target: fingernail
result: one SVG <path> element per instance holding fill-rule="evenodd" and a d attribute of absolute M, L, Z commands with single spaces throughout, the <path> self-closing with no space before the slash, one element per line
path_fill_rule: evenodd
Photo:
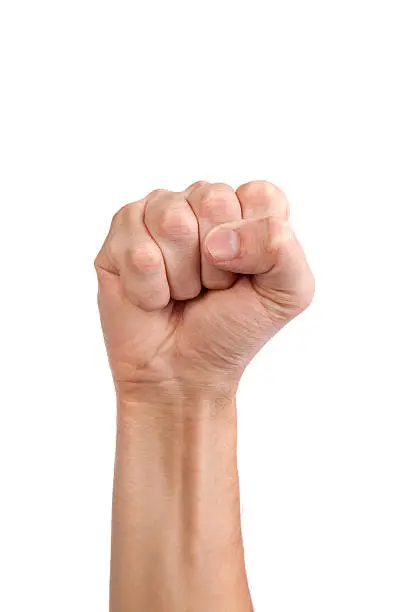
<path fill-rule="evenodd" d="M 238 254 L 239 248 L 239 237 L 236 231 L 229 229 L 224 229 L 220 228 L 211 231 L 206 240 L 206 245 L 208 250 L 214 259 L 221 260 L 219 261 L 232 259 Z"/>

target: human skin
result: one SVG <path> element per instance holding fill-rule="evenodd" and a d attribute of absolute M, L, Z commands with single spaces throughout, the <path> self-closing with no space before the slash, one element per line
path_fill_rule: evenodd
<path fill-rule="evenodd" d="M 314 280 L 301 247 L 288 223 L 289 205 L 283 192 L 267 181 L 252 181 L 235 190 L 226 184 L 199 181 L 180 193 L 156 190 L 143 199 L 123 207 L 113 218 L 110 231 L 95 261 L 99 285 L 98 300 L 103 331 L 117 396 L 117 442 L 113 501 L 110 612 L 250 612 L 252 607 L 245 571 L 240 520 L 239 489 L 236 456 L 236 391 L 243 371 L 255 354 L 275 333 L 310 304 L 314 291 Z"/>

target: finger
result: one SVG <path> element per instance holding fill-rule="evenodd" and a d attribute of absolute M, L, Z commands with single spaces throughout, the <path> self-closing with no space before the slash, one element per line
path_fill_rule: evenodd
<path fill-rule="evenodd" d="M 194 189 L 190 194 L 187 199 L 195 214 L 199 224 L 200 246 L 202 250 L 206 236 L 213 227 L 222 223 L 233 221 L 237 221 L 241 219 L 241 208 L 237 197 L 232 188 L 227 185 L 220 183 L 213 184 L 205 184 Z M 222 289 L 230 287 L 235 281 L 236 276 L 229 271 L 220 269 L 213 266 L 211 261 L 201 253 L 201 283 L 208 289 Z"/>
<path fill-rule="evenodd" d="M 199 235 L 197 220 L 183 193 L 178 193 L 161 191 L 155 192 L 147 197 L 144 220 L 146 227 L 161 251 L 164 259 L 171 297 L 176 300 L 186 300 L 196 297 L 201 291 Z"/>
<path fill-rule="evenodd" d="M 123 207 L 115 216 L 107 239 L 95 263 L 109 272 L 119 275 L 127 298 L 135 305 L 146 310 L 153 310 L 163 308 L 169 303 L 170 295 L 163 258 L 160 249 L 151 237 L 144 224 L 144 217 L 145 201 L 141 200 Z"/>
<path fill-rule="evenodd" d="M 237 273 L 254 275 L 252 282 L 254 289 L 263 297 L 271 303 L 271 308 L 275 303 L 290 310 L 303 309 L 311 301 L 314 291 L 314 280 L 303 251 L 288 223 L 273 217 L 266 217 L 261 219 L 248 219 L 238 223 L 224 224 L 212 230 L 207 236 L 204 247 L 204 254 L 214 266 Z"/>
<path fill-rule="evenodd" d="M 289 218 L 289 203 L 284 193 L 275 185 L 267 181 L 253 181 L 242 185 L 237 189 L 236 193 L 241 205 L 243 219 L 254 218 L 260 218 L 269 216 L 284 220 Z"/>

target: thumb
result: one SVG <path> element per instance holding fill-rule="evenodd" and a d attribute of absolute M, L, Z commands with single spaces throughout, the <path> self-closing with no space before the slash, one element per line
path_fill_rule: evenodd
<path fill-rule="evenodd" d="M 314 292 L 314 279 L 302 248 L 288 222 L 274 217 L 267 217 L 259 219 L 250 218 L 239 222 L 221 224 L 207 234 L 204 244 L 204 254 L 212 265 L 220 269 L 252 276 L 252 288 L 276 311 L 277 305 L 284 318 L 291 318 L 306 308 L 312 299 Z"/>

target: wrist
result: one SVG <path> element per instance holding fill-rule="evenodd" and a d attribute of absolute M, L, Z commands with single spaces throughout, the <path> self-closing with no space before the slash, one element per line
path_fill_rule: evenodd
<path fill-rule="evenodd" d="M 126 411 L 135 411 L 138 406 L 151 406 L 151 410 L 154 412 L 167 410 L 169 416 L 173 415 L 177 417 L 185 416 L 189 418 L 213 416 L 235 405 L 235 401 L 238 383 L 225 381 L 211 381 L 197 378 L 193 381 L 174 379 L 140 382 L 124 382 L 115 381 L 117 399 L 118 413 Z"/>
<path fill-rule="evenodd" d="M 147 385 L 121 389 L 117 396 L 117 440 L 118 446 L 125 439 L 126 446 L 140 449 L 145 448 L 142 460 L 146 463 L 155 464 L 158 471 L 166 471 L 171 464 L 173 472 L 171 482 L 181 477 L 186 470 L 195 469 L 196 462 L 200 460 L 207 463 L 200 468 L 205 470 L 212 462 L 205 457 L 211 454 L 213 444 L 221 440 L 223 445 L 223 453 L 235 460 L 236 452 L 236 406 L 235 395 L 231 389 L 192 389 L 186 386 L 162 384 L 152 387 Z M 162 465 L 160 457 L 167 457 Z"/>

